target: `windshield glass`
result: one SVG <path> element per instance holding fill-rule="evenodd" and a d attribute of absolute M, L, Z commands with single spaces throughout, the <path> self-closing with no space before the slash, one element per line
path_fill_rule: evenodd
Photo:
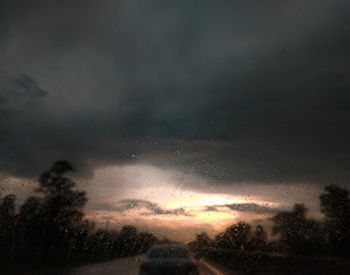
<path fill-rule="evenodd" d="M 350 0 L 0 0 L 0 274 L 70 274 L 129 274 L 147 274 L 157 262 L 148 259 L 167 258 L 174 260 L 158 261 L 158 265 L 183 263 L 184 272 L 156 270 L 156 274 L 208 273 L 216 268 L 215 274 L 350 274 Z"/>

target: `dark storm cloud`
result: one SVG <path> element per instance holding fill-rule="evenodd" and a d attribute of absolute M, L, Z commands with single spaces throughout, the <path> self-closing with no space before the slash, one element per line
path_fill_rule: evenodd
<path fill-rule="evenodd" d="M 143 215 L 178 215 L 187 216 L 191 215 L 187 213 L 183 208 L 179 208 L 167 210 L 162 208 L 157 204 L 146 200 L 134 199 L 127 199 L 125 200 L 121 200 L 112 205 L 110 204 L 98 204 L 94 205 L 95 208 L 99 210 L 103 210 L 117 212 L 125 212 L 129 210 L 145 210 L 148 212 L 143 212 Z"/>
<path fill-rule="evenodd" d="M 34 101 L 41 98 L 46 96 L 47 92 L 39 87 L 35 80 L 29 76 L 24 74 L 19 76 L 13 77 L 6 76 L 6 74 L 2 74 L 0 80 L 0 110 L 10 110 L 13 108 L 19 108 L 23 104 L 29 101 L 33 102 Z"/>
<path fill-rule="evenodd" d="M 56 159 L 69 158 L 88 172 L 98 165 L 128 162 L 140 162 L 179 169 L 199 174 L 214 181 L 274 181 L 345 182 L 349 179 L 350 151 L 348 141 L 350 137 L 349 54 L 350 40 L 349 4 L 345 1 L 330 0 L 284 1 L 175 1 L 168 3 L 157 1 L 24 1 L 3 1 L 0 14 L 0 68 L 17 81 L 1 86 L 0 107 L 10 100 L 13 108 L 11 115 L 0 118 L 1 168 L 5 173 L 35 175 Z M 17 102 L 16 95 L 22 92 L 35 97 L 29 101 Z M 11 96 L 3 87 L 12 84 Z"/>

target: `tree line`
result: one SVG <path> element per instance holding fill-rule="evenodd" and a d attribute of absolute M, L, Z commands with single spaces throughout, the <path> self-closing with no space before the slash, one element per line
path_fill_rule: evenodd
<path fill-rule="evenodd" d="M 153 234 L 145 232 L 140 232 L 132 225 L 124 226 L 121 230 L 97 228 L 94 223 L 86 219 L 82 209 L 87 201 L 85 192 L 77 190 L 75 182 L 65 175 L 75 169 L 68 161 L 56 161 L 48 171 L 43 172 L 39 179 L 39 185 L 36 189 L 38 196 L 31 196 L 17 208 L 15 204 L 15 196 L 10 195 L 0 198 L 0 258 L 6 265 L 13 265 L 17 263 L 41 266 L 44 263 L 57 265 L 97 261 L 133 255 L 146 252 L 153 245 L 162 242 Z M 187 245 L 199 256 L 218 255 L 222 254 L 239 255 L 260 252 L 274 252 L 304 255 L 332 255 L 346 257 L 350 256 L 350 204 L 349 191 L 334 185 L 328 185 L 320 196 L 320 210 L 324 215 L 324 219 L 320 221 L 307 217 L 307 208 L 302 204 L 295 204 L 293 210 L 276 213 L 271 219 L 273 223 L 272 234 L 279 237 L 274 241 L 268 241 L 268 235 L 262 225 L 253 226 L 245 222 L 241 222 L 231 225 L 212 239 L 204 232 L 197 234 L 196 239 Z"/>
<path fill-rule="evenodd" d="M 324 216 L 323 220 L 317 220 L 307 217 L 307 213 L 308 209 L 302 204 L 295 204 L 291 211 L 283 211 L 275 214 L 271 219 L 273 223 L 271 234 L 279 238 L 273 241 L 268 241 L 267 234 L 262 225 L 257 225 L 254 230 L 250 224 L 242 222 L 229 226 L 225 231 L 218 234 L 212 239 L 204 232 L 197 234 L 196 239 L 189 243 L 192 250 L 200 256 L 204 256 L 213 251 L 225 251 L 229 250 L 237 253 L 258 251 L 263 252 L 276 252 L 288 254 L 307 255 L 322 255 L 348 257 L 350 256 L 350 205 L 349 191 L 341 188 L 335 185 L 329 185 L 324 188 L 324 192 L 320 196 L 320 209 Z"/>
<path fill-rule="evenodd" d="M 159 241 L 155 235 L 147 232 L 140 232 L 132 225 L 125 226 L 119 231 L 111 229 L 103 229 L 95 227 L 94 223 L 84 218 L 83 208 L 87 201 L 85 192 L 76 190 L 74 181 L 66 177 L 66 173 L 75 169 L 68 161 L 56 161 L 50 170 L 43 172 L 39 179 L 38 196 L 31 196 L 18 208 L 15 204 L 15 196 L 8 195 L 0 199 L 0 258 L 4 264 L 10 266 L 16 263 L 35 265 L 50 264 L 60 265 L 65 264 L 97 261 L 143 253 Z"/>

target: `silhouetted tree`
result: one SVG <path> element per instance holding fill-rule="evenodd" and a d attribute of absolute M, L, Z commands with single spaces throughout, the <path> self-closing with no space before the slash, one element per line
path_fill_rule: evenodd
<path fill-rule="evenodd" d="M 118 240 L 118 234 L 116 231 L 101 229 L 99 229 L 90 235 L 88 243 L 89 251 L 94 257 L 103 259 L 104 258 L 110 258 L 114 256 L 116 252 L 115 249 L 115 245 Z"/>
<path fill-rule="evenodd" d="M 15 207 L 15 198 L 12 194 L 0 199 L 0 259 L 9 265 L 19 261 L 23 263 L 55 263 L 109 259 L 115 257 L 132 255 L 147 251 L 149 247 L 158 242 L 157 238 L 152 234 L 143 232 L 139 233 L 134 226 L 124 226 L 120 232 L 116 230 L 95 229 L 94 223 L 84 219 L 83 208 L 87 200 L 84 192 L 75 190 L 75 183 L 69 178 L 65 176 L 66 173 L 74 170 L 71 164 L 66 161 L 56 161 L 50 169 L 42 174 L 39 179 L 39 187 L 37 191 L 42 195 L 38 197 L 30 196 L 20 207 L 18 212 Z"/>
<path fill-rule="evenodd" d="M 250 242 L 250 248 L 253 250 L 257 250 L 262 251 L 266 249 L 267 245 L 267 234 L 264 229 L 263 226 L 259 225 L 257 225 Z"/>
<path fill-rule="evenodd" d="M 120 246 L 120 251 L 122 251 L 122 255 L 124 256 L 131 255 L 137 250 L 136 248 L 138 235 L 136 227 L 135 227 L 131 225 L 128 225 L 123 227 L 118 236 L 118 242 Z"/>
<path fill-rule="evenodd" d="M 13 256 L 13 252 L 15 236 L 15 195 L 7 195 L 1 200 L 0 207 L 0 240 L 1 254 L 8 256 Z"/>
<path fill-rule="evenodd" d="M 17 257 L 21 257 L 21 261 L 30 260 L 25 257 L 30 254 L 34 256 L 38 255 L 39 253 L 36 246 L 35 240 L 38 233 L 39 211 L 41 202 L 40 198 L 31 196 L 21 205 L 19 212 L 17 216 L 16 229 L 16 249 Z"/>
<path fill-rule="evenodd" d="M 198 256 L 206 256 L 208 253 L 211 243 L 211 242 L 210 238 L 206 232 L 202 232 L 196 235 L 196 239 L 194 247 L 194 249 Z"/>
<path fill-rule="evenodd" d="M 251 238 L 251 226 L 248 224 L 243 222 L 239 222 L 239 223 L 233 225 L 227 228 L 224 232 L 217 235 L 216 236 L 216 246 L 220 248 L 232 249 L 237 250 L 243 250 L 247 249 L 248 246 Z"/>
<path fill-rule="evenodd" d="M 146 232 L 140 232 L 138 237 L 137 244 L 137 251 L 141 253 L 145 253 L 146 252 L 154 245 L 158 243 L 157 237 L 154 234 Z"/>
<path fill-rule="evenodd" d="M 285 247 L 287 249 L 294 252 L 303 253 L 309 252 L 311 246 L 316 243 L 319 239 L 320 233 L 320 229 L 319 225 L 316 221 L 306 218 L 307 208 L 302 204 L 295 204 L 293 210 L 290 212 L 287 211 L 276 214 L 272 219 L 274 225 L 272 231 L 273 234 L 280 234 L 281 239 L 280 240 Z"/>
<path fill-rule="evenodd" d="M 341 188 L 335 185 L 330 185 L 325 187 L 325 193 L 320 195 L 321 211 L 326 216 L 325 226 L 326 234 L 328 238 L 330 247 L 333 253 L 340 254 L 345 254 L 350 255 L 349 249 L 350 245 L 350 204 L 349 191 Z"/>
<path fill-rule="evenodd" d="M 240 222 L 226 229 L 226 234 L 227 234 L 234 249 L 244 250 L 249 242 L 250 241 L 251 233 L 251 227 L 248 223 Z"/>
<path fill-rule="evenodd" d="M 77 230 L 81 223 L 84 215 L 81 210 L 85 204 L 86 200 L 85 192 L 81 192 L 74 190 L 75 184 L 72 180 L 64 176 L 65 173 L 74 170 L 71 164 L 66 161 L 56 161 L 49 171 L 45 171 L 41 176 L 39 180 L 40 186 L 37 191 L 44 194 L 42 205 L 39 215 L 42 235 L 40 236 L 40 240 L 42 250 L 45 254 L 43 256 L 54 256 L 61 255 L 58 257 L 68 259 L 73 251 L 75 246 L 76 234 L 80 230 Z"/>
<path fill-rule="evenodd" d="M 232 248 L 232 244 L 231 243 L 228 235 L 223 232 L 221 232 L 215 236 L 215 244 L 216 248 L 223 249 L 230 249 Z"/>

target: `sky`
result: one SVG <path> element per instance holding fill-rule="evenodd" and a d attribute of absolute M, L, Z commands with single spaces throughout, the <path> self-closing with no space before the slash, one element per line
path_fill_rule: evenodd
<path fill-rule="evenodd" d="M 13 192 L 20 200 L 35 188 L 38 175 L 56 160 L 67 159 L 78 168 L 73 176 L 80 189 L 86 190 L 89 200 L 86 211 L 89 216 L 107 226 L 129 223 L 169 236 L 175 229 L 188 238 L 200 230 L 215 232 L 238 220 L 261 222 L 278 211 L 291 208 L 295 202 L 302 202 L 310 209 L 309 214 L 319 218 L 319 195 L 326 184 L 335 183 L 350 189 L 350 94 L 350 38 L 350 3 L 342 0 L 317 0 L 292 1 L 286 0 L 214 1 L 144 1 L 140 0 L 96 1 L 0 0 L 0 194 Z"/>

